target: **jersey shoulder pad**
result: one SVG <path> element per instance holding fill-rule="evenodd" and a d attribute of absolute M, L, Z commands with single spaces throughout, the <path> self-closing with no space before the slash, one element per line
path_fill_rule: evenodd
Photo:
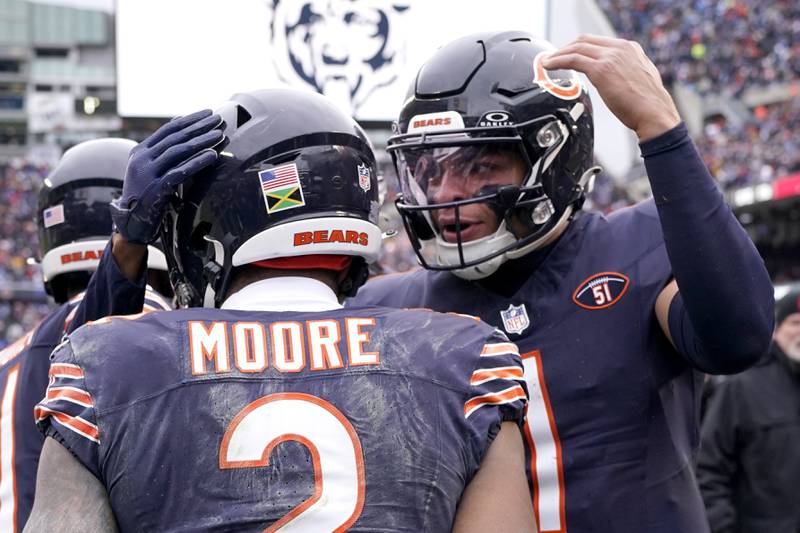
<path fill-rule="evenodd" d="M 128 403 L 148 394 L 152 394 L 165 389 L 181 380 L 180 351 L 183 345 L 182 332 L 171 312 L 167 313 L 143 312 L 139 314 L 104 317 L 99 320 L 87 323 L 69 335 L 68 339 L 76 362 L 84 371 L 96 389 L 97 402 L 105 409 L 123 403 Z"/>
<path fill-rule="evenodd" d="M 31 342 L 31 346 L 46 345 L 55 346 L 61 342 L 66 332 L 66 329 L 75 312 L 80 302 L 82 294 L 61 305 L 44 318 L 35 329 Z"/>
<path fill-rule="evenodd" d="M 504 359 L 503 365 L 515 364 L 512 359 L 519 356 L 518 349 L 503 333 L 474 316 L 451 313 L 440 313 L 424 309 L 404 309 L 390 311 L 385 322 L 386 335 L 395 342 L 401 341 L 404 345 L 404 351 L 415 355 L 414 365 L 425 375 L 465 391 L 470 387 L 470 379 L 474 371 L 483 365 Z M 501 354 L 501 347 L 509 352 L 507 358 L 491 356 Z"/>
<path fill-rule="evenodd" d="M 608 216 L 608 220 L 614 228 L 625 228 L 636 227 L 650 231 L 658 230 L 660 236 L 661 228 L 661 223 L 658 216 L 655 200 L 649 198 L 638 203 L 615 211 Z"/>
<path fill-rule="evenodd" d="M 606 217 L 595 215 L 596 221 L 587 228 L 591 233 L 591 239 L 584 239 L 587 244 L 584 251 L 584 256 L 591 259 L 604 258 L 609 259 L 620 268 L 627 267 L 658 250 L 663 248 L 664 244 L 663 235 L 654 200 L 650 199 L 631 206 L 618 210 Z"/>
<path fill-rule="evenodd" d="M 10 362 L 15 360 L 19 354 L 23 352 L 31 343 L 31 341 L 36 329 L 34 328 L 26 333 L 16 340 L 2 349 L 0 352 L 0 367 L 4 366 Z"/>
<path fill-rule="evenodd" d="M 346 307 L 367 306 L 409 307 L 413 305 L 413 298 L 414 288 L 419 285 L 419 278 L 425 276 L 425 270 L 418 269 L 407 272 L 387 274 L 373 278 L 360 288 L 355 296 L 347 300 Z"/>

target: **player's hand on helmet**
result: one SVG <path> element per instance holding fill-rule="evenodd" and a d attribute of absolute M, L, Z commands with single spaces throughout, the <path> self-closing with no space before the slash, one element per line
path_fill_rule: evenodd
<path fill-rule="evenodd" d="M 219 127 L 222 123 L 222 118 L 207 109 L 192 114 L 176 118 L 161 127 L 132 150 L 125 175 L 122 196 L 111 204 L 111 212 L 116 229 L 126 241 L 136 244 L 149 244 L 157 239 L 160 226 L 170 199 L 180 184 L 216 162 L 218 155 L 214 148 L 223 140 L 223 134 Z"/>
<path fill-rule="evenodd" d="M 622 39 L 591 35 L 584 35 L 555 52 L 543 61 L 543 65 L 547 70 L 571 69 L 584 73 L 595 87 L 605 103 L 617 118 L 636 133 L 641 142 L 651 139 L 677 126 L 681 120 L 672 98 L 664 87 L 659 72 L 638 43 Z"/>

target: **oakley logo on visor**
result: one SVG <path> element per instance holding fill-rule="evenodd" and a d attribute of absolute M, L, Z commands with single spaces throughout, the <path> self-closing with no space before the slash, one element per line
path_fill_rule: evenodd
<path fill-rule="evenodd" d="M 514 125 L 514 120 L 508 112 L 502 111 L 491 111 L 484 114 L 479 120 L 477 125 L 480 127 L 490 127 L 509 126 Z"/>

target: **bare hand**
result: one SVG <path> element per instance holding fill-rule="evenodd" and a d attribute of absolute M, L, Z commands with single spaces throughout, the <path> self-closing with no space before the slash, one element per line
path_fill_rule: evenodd
<path fill-rule="evenodd" d="M 584 73 L 592 83 L 609 109 L 620 121 L 637 134 L 640 142 L 647 141 L 677 126 L 681 120 L 672 98 L 664 87 L 659 72 L 638 43 L 628 40 L 592 35 L 582 35 L 570 44 L 553 53 L 542 62 L 547 70 L 571 69 Z"/>

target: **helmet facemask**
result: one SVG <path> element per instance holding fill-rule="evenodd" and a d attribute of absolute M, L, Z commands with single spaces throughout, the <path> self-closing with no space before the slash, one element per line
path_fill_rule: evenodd
<path fill-rule="evenodd" d="M 476 127 L 442 132 L 401 135 L 393 138 L 389 147 L 394 159 L 402 189 L 397 205 L 415 250 L 424 268 L 432 270 L 449 270 L 466 279 L 479 279 L 493 273 L 508 257 L 521 255 L 543 245 L 561 218 L 555 215 L 563 212 L 567 205 L 553 205 L 559 199 L 549 196 L 551 166 L 569 139 L 570 127 L 562 117 L 546 115 L 523 124 L 499 127 Z M 487 206 L 496 217 L 494 229 L 487 234 L 484 228 L 477 229 L 475 225 L 486 224 L 488 211 L 483 208 L 481 218 L 473 205 Z M 443 181 L 451 180 L 448 194 L 440 194 Z M 576 183 L 575 199 L 583 196 Z"/>
<path fill-rule="evenodd" d="M 543 60 L 556 49 L 553 45 L 524 31 L 479 32 L 457 39 L 439 49 L 420 69 L 409 90 L 395 126 L 395 135 L 389 139 L 388 150 L 393 153 L 400 181 L 408 185 L 398 205 L 421 264 L 430 270 L 449 270 L 466 279 L 479 279 L 492 274 L 504 261 L 522 256 L 553 241 L 562 233 L 575 211 L 581 207 L 584 194 L 597 169 L 592 167 L 593 151 L 593 127 L 591 101 L 578 73 L 571 70 L 546 70 Z M 438 209 L 452 208 L 413 196 L 409 161 L 405 160 L 409 150 L 439 146 L 481 145 L 511 144 L 526 157 L 527 173 L 517 189 L 475 190 L 467 200 L 492 204 L 502 219 L 494 235 L 484 239 L 464 238 L 450 243 L 436 234 L 431 213 Z"/>

